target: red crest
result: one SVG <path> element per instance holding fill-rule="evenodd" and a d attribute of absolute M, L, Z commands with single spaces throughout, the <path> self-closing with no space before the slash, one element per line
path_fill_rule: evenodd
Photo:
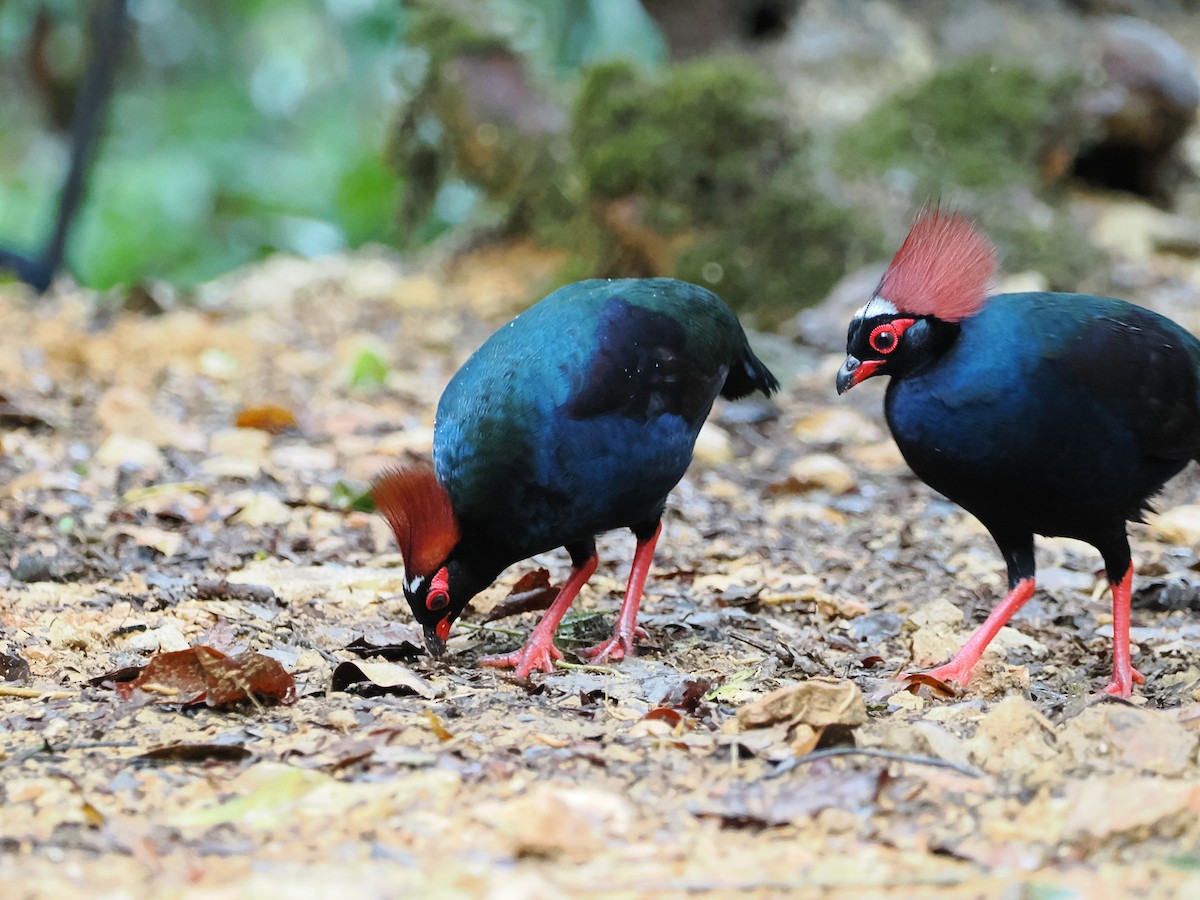
<path fill-rule="evenodd" d="M 444 562 L 461 537 L 448 493 L 437 480 L 431 466 L 419 465 L 405 469 L 386 472 L 375 484 L 371 493 L 378 509 L 391 526 L 403 556 L 406 574 L 427 577 L 433 574 L 435 568 Z"/>
<path fill-rule="evenodd" d="M 935 208 L 923 210 L 918 216 L 903 243 L 887 268 L 876 296 L 891 302 L 899 312 L 912 315 L 929 315 L 953 323 L 977 313 L 986 301 L 990 282 L 996 270 L 996 250 L 990 239 L 963 215 L 955 213 L 946 214 Z"/>

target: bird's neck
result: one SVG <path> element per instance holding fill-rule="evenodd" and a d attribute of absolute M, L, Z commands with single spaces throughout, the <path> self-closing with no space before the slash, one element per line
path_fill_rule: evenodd
<path fill-rule="evenodd" d="M 950 322 L 931 317 L 927 320 L 929 327 L 925 334 L 921 345 L 912 355 L 902 377 L 907 377 L 921 373 L 938 364 L 956 343 L 961 333 L 962 325 L 957 322 Z"/>

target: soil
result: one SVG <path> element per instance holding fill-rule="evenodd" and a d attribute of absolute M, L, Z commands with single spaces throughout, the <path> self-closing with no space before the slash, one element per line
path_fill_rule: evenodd
<path fill-rule="evenodd" d="M 153 286 L 137 308 L 64 285 L 39 301 L 10 286 L 0 292 L 0 597 L 0 880 L 7 896 L 331 896 L 491 896 L 772 894 L 944 896 L 1200 895 L 1200 623 L 1196 547 L 1200 539 L 1200 478 L 1190 469 L 1159 500 L 1164 516 L 1132 528 L 1137 575 L 1134 663 L 1148 678 L 1128 702 L 1097 695 L 1111 669 L 1109 597 L 1096 552 L 1074 541 L 1040 541 L 1038 591 L 959 695 L 909 691 L 896 674 L 944 661 L 1004 592 L 1003 563 L 983 528 L 908 473 L 882 423 L 882 388 L 870 383 L 839 399 L 832 382 L 841 357 L 765 335 L 752 337 L 785 385 L 778 399 L 717 406 L 690 472 L 673 495 L 648 588 L 638 657 L 608 666 L 585 666 L 570 653 L 607 635 L 620 602 L 634 541 L 627 532 L 601 538 L 601 566 L 559 635 L 566 665 L 525 681 L 476 665 L 480 656 L 518 647 L 537 612 L 487 619 L 526 574 L 544 567 L 557 584 L 568 570 L 564 552 L 517 564 L 477 600 L 439 662 L 425 656 L 401 592 L 402 564 L 385 522 L 353 503 L 380 470 L 428 454 L 436 399 L 451 373 L 490 331 L 551 286 L 558 258 L 518 245 L 480 250 L 452 264 L 402 264 L 372 253 L 308 262 L 277 258 L 207 286 L 186 306 Z M 255 693 L 129 682 L 149 660 L 201 646 L 225 655 L 231 679 Z M 274 695 L 241 666 L 276 660 L 295 685 Z"/>

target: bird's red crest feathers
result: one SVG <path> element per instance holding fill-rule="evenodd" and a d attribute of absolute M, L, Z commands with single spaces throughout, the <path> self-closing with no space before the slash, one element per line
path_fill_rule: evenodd
<path fill-rule="evenodd" d="M 962 214 L 944 213 L 935 208 L 922 210 L 886 271 L 876 295 L 892 303 L 899 312 L 914 315 L 930 315 L 946 321 L 957 321 L 977 313 L 986 301 L 989 285 L 996 268 L 996 250 L 990 239 Z"/>
<path fill-rule="evenodd" d="M 436 478 L 431 466 L 419 465 L 410 468 L 388 472 L 377 481 L 371 493 L 378 509 L 391 526 L 404 559 L 406 574 L 430 577 L 436 567 L 444 562 L 460 538 L 459 527 L 452 508 L 449 495 Z"/>

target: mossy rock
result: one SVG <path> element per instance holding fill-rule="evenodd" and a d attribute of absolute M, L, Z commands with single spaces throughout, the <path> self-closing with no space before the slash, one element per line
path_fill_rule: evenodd
<path fill-rule="evenodd" d="M 822 298 L 846 270 L 882 253 L 880 230 L 848 208 L 833 202 L 814 187 L 806 136 L 794 130 L 783 113 L 781 91 L 752 61 L 737 57 L 719 57 L 681 64 L 659 77 L 618 61 L 593 68 L 586 76 L 573 112 L 572 138 L 583 191 L 589 198 L 590 219 L 576 225 L 573 245 L 595 255 L 598 275 L 670 274 L 711 287 L 739 311 L 752 313 L 760 324 L 774 324 Z M 638 222 L 614 228 L 613 208 L 637 203 Z"/>
<path fill-rule="evenodd" d="M 1073 292 L 1104 291 L 1107 287 L 1104 279 L 1106 255 L 1092 243 L 1084 231 L 1063 211 L 1052 211 L 1050 221 L 1042 225 L 1034 224 L 1017 209 L 1000 207 L 985 211 L 978 217 L 981 225 L 1000 248 L 1004 272 L 1015 273 L 1032 270 L 1044 275 L 1051 290 Z"/>
<path fill-rule="evenodd" d="M 915 192 L 936 196 L 948 187 L 989 188 L 1015 183 L 1034 184 L 1038 174 L 1038 158 L 1048 128 L 1053 125 L 1082 81 L 1075 72 L 1046 77 L 1029 67 L 1001 63 L 989 57 L 975 57 L 938 71 L 921 85 L 883 101 L 876 109 L 842 133 L 837 140 L 837 170 L 843 177 L 852 178 L 899 169 L 909 171 L 918 179 Z"/>
<path fill-rule="evenodd" d="M 844 275 L 886 254 L 882 229 L 853 209 L 830 201 L 815 188 L 804 166 L 798 163 L 783 169 L 745 208 L 741 215 L 721 228 L 704 234 L 677 259 L 675 276 L 711 287 L 741 312 L 749 314 L 758 327 L 772 328 L 794 315 L 801 308 L 820 302 Z"/>
<path fill-rule="evenodd" d="M 650 198 L 668 214 L 672 207 L 683 207 L 685 214 L 664 215 L 664 226 L 721 221 L 730 203 L 742 203 L 754 193 L 789 156 L 801 148 L 804 140 L 790 129 L 781 110 L 781 91 L 752 61 L 737 57 L 717 57 L 677 66 L 660 79 L 620 60 L 593 67 L 585 76 L 573 112 L 572 140 L 585 189 L 593 198 L 610 199 L 634 194 Z"/>

